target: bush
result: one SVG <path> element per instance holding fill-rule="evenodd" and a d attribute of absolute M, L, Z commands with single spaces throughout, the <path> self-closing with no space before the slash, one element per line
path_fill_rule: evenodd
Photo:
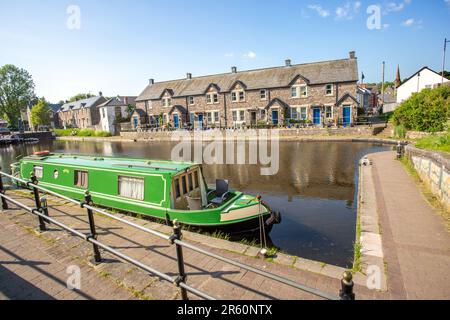
<path fill-rule="evenodd" d="M 394 127 L 394 136 L 397 138 L 404 139 L 406 136 L 407 131 L 404 125 L 401 124 Z"/>
<path fill-rule="evenodd" d="M 443 86 L 435 89 L 426 89 L 414 94 L 407 100 L 400 105 L 394 112 L 393 119 L 395 125 L 402 125 L 408 130 L 430 132 L 437 132 L 446 130 L 448 118 L 450 117 L 450 87 L 446 86 Z"/>

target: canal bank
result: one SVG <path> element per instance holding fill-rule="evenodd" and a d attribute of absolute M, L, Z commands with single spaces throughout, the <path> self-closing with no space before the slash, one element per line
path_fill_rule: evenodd
<path fill-rule="evenodd" d="M 390 299 L 450 299 L 450 275 L 445 271 L 450 270 L 450 234 L 446 228 L 444 219 L 439 213 L 427 200 L 419 188 L 413 177 L 409 175 L 401 162 L 397 160 L 395 152 L 381 152 L 367 156 L 372 162 L 372 166 L 363 169 L 367 174 L 362 175 L 367 178 L 362 184 L 363 208 L 370 209 L 366 212 L 360 213 L 362 231 L 367 231 L 378 236 L 371 236 L 361 239 L 362 247 L 362 256 L 367 258 L 367 264 L 362 268 L 365 270 L 372 265 L 379 266 L 381 262 L 381 255 L 384 261 L 384 270 L 387 280 L 387 286 Z M 378 228 L 376 221 L 378 215 Z"/>

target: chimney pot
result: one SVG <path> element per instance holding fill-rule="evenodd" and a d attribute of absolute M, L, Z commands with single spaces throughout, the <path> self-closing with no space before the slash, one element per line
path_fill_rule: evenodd
<path fill-rule="evenodd" d="M 292 66 L 291 65 L 291 60 L 290 59 L 286 59 L 285 61 L 285 65 L 288 67 Z"/>
<path fill-rule="evenodd" d="M 237 73 L 237 68 L 238 67 L 235 66 L 231 67 L 232 74 L 233 73 Z"/>
<path fill-rule="evenodd" d="M 349 58 L 352 59 L 356 59 L 356 56 L 355 51 L 350 51 L 349 54 Z"/>
<path fill-rule="evenodd" d="M 99 96 L 103 96 L 102 92 L 100 90 L 99 95 Z"/>
<path fill-rule="evenodd" d="M 149 85 L 153 85 L 154 83 L 154 79 L 149 79 Z"/>
<path fill-rule="evenodd" d="M 187 73 L 187 79 L 192 79 L 192 74 L 191 73 Z"/>

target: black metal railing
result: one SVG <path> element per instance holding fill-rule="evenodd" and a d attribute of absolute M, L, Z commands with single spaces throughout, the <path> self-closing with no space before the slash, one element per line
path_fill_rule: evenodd
<path fill-rule="evenodd" d="M 201 298 L 209 300 L 215 300 L 215 298 L 187 284 L 187 276 L 183 254 L 183 248 L 191 250 L 278 282 L 328 300 L 354 300 L 355 296 L 353 292 L 354 283 L 350 272 L 346 272 L 341 282 L 342 286 L 339 295 L 333 295 L 323 291 L 300 284 L 288 278 L 274 274 L 216 254 L 182 240 L 182 232 L 179 223 L 175 220 L 173 224 L 173 234 L 169 236 L 160 232 L 149 229 L 93 206 L 91 195 L 86 191 L 84 202 L 80 202 L 40 186 L 35 176 L 31 177 L 30 181 L 15 177 L 9 174 L 2 172 L 0 167 L 0 195 L 3 209 L 7 211 L 9 202 L 37 216 L 40 230 L 45 232 L 46 228 L 45 223 L 51 223 L 92 244 L 93 248 L 93 262 L 98 264 L 103 262 L 101 257 L 100 248 L 130 263 L 179 287 L 182 299 L 187 301 L 189 292 Z M 172 277 L 162 272 L 144 264 L 122 253 L 99 241 L 95 226 L 94 212 L 120 222 L 144 232 L 168 241 L 176 247 L 176 256 L 178 267 L 178 277 Z M 86 209 L 90 228 L 90 233 L 86 235 L 59 222 L 49 216 L 47 201 L 46 197 L 40 197 L 39 191 L 78 205 L 82 208 Z M 23 204 L 7 195 L 2 180 L 3 176 L 20 183 L 34 192 L 35 209 Z"/>

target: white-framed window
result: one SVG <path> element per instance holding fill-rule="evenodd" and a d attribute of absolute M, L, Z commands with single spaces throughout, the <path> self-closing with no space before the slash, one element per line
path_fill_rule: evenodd
<path fill-rule="evenodd" d="M 164 107 L 171 107 L 172 105 L 172 99 L 170 98 L 163 98 L 162 101 Z"/>
<path fill-rule="evenodd" d="M 297 108 L 293 107 L 295 108 L 291 108 L 291 119 L 297 120 L 298 119 L 298 115 Z"/>
<path fill-rule="evenodd" d="M 306 98 L 308 95 L 308 89 L 307 85 L 303 85 L 296 85 L 292 87 L 291 88 L 291 98 Z"/>
<path fill-rule="evenodd" d="M 244 90 L 236 90 L 231 92 L 231 98 L 232 102 L 244 102 L 246 98 Z"/>
<path fill-rule="evenodd" d="M 168 123 L 168 115 L 167 114 L 163 114 L 163 123 L 166 124 Z"/>
<path fill-rule="evenodd" d="M 291 107 L 290 109 L 291 115 L 291 119 L 296 120 L 307 120 L 308 112 L 308 107 L 304 106 L 302 107 Z"/>
<path fill-rule="evenodd" d="M 325 106 L 325 114 L 327 119 L 329 119 L 333 118 L 333 106 Z"/>
<path fill-rule="evenodd" d="M 333 85 L 331 84 L 327 84 L 325 87 L 325 95 L 329 96 L 333 95 Z"/>
<path fill-rule="evenodd" d="M 260 100 L 267 100 L 267 90 L 263 89 L 261 90 L 260 91 Z"/>
<path fill-rule="evenodd" d="M 192 125 L 195 121 L 195 113 L 190 113 L 190 122 Z"/>
<path fill-rule="evenodd" d="M 120 196 L 124 197 L 138 200 L 143 201 L 144 199 L 144 178 L 131 177 L 123 176 L 119 176 L 118 181 L 118 192 Z"/>
<path fill-rule="evenodd" d="M 307 120 L 308 116 L 308 108 L 306 107 L 300 107 L 299 110 L 300 110 L 299 112 L 300 116 L 300 120 Z"/>
<path fill-rule="evenodd" d="M 34 166 L 33 169 L 33 173 L 35 177 L 39 179 L 43 178 L 43 167 L 41 166 Z"/>
<path fill-rule="evenodd" d="M 216 123 L 220 122 L 219 113 L 219 111 L 215 111 L 213 112 L 214 122 Z"/>
<path fill-rule="evenodd" d="M 265 109 L 261 109 L 260 112 L 260 119 L 265 120 L 266 116 L 266 111 Z"/>
<path fill-rule="evenodd" d="M 244 122 L 245 120 L 245 110 L 233 110 L 232 113 L 233 118 L 233 122 Z"/>
<path fill-rule="evenodd" d="M 194 105 L 194 98 L 195 97 L 191 96 L 189 97 L 188 98 L 188 104 L 190 105 Z"/>
<path fill-rule="evenodd" d="M 208 123 L 216 123 L 220 122 L 219 113 L 219 111 L 210 111 L 206 113 Z"/>
<path fill-rule="evenodd" d="M 208 104 L 215 104 L 219 103 L 219 98 L 217 93 L 208 93 L 206 96 L 207 105 Z"/>

